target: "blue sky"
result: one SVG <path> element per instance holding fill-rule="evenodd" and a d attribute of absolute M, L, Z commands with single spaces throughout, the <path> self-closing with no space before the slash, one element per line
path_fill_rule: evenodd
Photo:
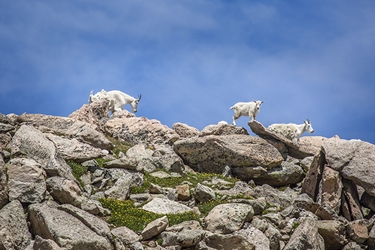
<path fill-rule="evenodd" d="M 344 139 L 361 139 L 375 144 L 374 122 L 375 118 L 375 2 L 358 0 L 307 1 L 303 0 L 289 1 L 266 0 L 258 1 L 153 0 L 101 1 L 97 0 L 37 1 L 4 1 L 0 2 L 0 113 L 6 114 L 39 113 L 66 117 L 87 102 L 90 91 L 111 90 L 120 90 L 133 96 L 143 95 L 136 115 L 158 120 L 169 127 L 178 121 L 200 129 L 223 120 L 230 123 L 233 112 L 228 108 L 239 101 L 264 100 L 263 106 L 256 119 L 265 126 L 275 123 L 301 123 L 307 118 L 311 120 L 317 136 L 331 137 L 337 135 Z M 248 117 L 240 117 L 237 126 L 243 126 L 252 134 L 247 124 Z"/>

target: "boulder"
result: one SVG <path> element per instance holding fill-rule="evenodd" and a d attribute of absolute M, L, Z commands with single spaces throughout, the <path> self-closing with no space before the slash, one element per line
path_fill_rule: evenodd
<path fill-rule="evenodd" d="M 256 137 L 241 135 L 230 135 L 222 136 L 210 135 L 196 138 L 181 139 L 174 143 L 174 150 L 184 161 L 188 165 L 197 171 L 200 171 L 216 173 L 222 173 L 227 165 L 231 167 L 233 175 L 238 178 L 248 180 L 254 176 L 244 174 L 247 168 L 263 167 L 266 169 L 270 169 L 277 166 L 284 160 L 278 151 L 264 140 Z M 243 174 L 239 175 L 235 175 L 239 172 Z"/>
<path fill-rule="evenodd" d="M 23 208 L 21 204 L 18 200 L 14 200 L 3 207 L 0 211 L 0 249 L 25 249 L 30 244 L 31 240 L 31 235 L 28 229 L 26 218 Z"/>
<path fill-rule="evenodd" d="M 341 202 L 342 186 L 343 186 L 339 172 L 332 169 L 327 166 L 325 166 L 323 170 L 322 177 L 321 199 L 320 199 L 322 204 L 323 203 L 329 205 L 337 214 L 340 212 Z"/>
<path fill-rule="evenodd" d="M 36 235 L 35 240 L 33 246 L 33 250 L 61 250 L 61 249 L 57 244 L 57 243 L 52 240 L 48 239 L 44 239 L 38 235 Z"/>
<path fill-rule="evenodd" d="M 150 212 L 161 214 L 177 214 L 192 211 L 192 209 L 185 205 L 168 199 L 155 197 L 149 202 L 142 207 L 142 209 L 143 209 Z"/>
<path fill-rule="evenodd" d="M 317 226 L 319 234 L 323 237 L 325 246 L 325 249 L 330 249 L 334 250 L 336 249 L 338 250 L 343 248 L 347 242 L 346 235 L 346 228 L 344 223 L 339 221 L 331 220 L 319 220 L 321 221 L 317 221 Z"/>
<path fill-rule="evenodd" d="M 6 172 L 5 163 L 1 154 L 0 155 L 0 209 L 5 205 L 8 203 L 8 191 L 7 176 Z"/>
<path fill-rule="evenodd" d="M 72 161 L 80 163 L 86 161 L 93 159 L 100 158 L 108 154 L 108 151 L 97 148 L 85 143 L 83 143 L 74 138 L 70 139 L 64 138 L 56 135 L 50 134 L 46 134 L 46 137 L 54 143 L 59 153 L 63 159 Z"/>
<path fill-rule="evenodd" d="M 244 236 L 237 234 L 231 233 L 233 234 L 231 234 L 230 234 L 208 233 L 205 238 L 205 242 L 208 247 L 211 247 L 207 249 L 224 250 L 230 249 L 233 250 L 254 250 L 256 249 L 254 244 L 246 239 Z"/>
<path fill-rule="evenodd" d="M 209 125 L 204 128 L 203 129 L 200 134 L 199 136 L 216 135 L 237 135 L 235 134 L 242 135 L 249 135 L 246 129 L 242 127 L 239 127 L 227 124 L 218 124 L 216 125 Z"/>
<path fill-rule="evenodd" d="M 26 125 L 22 125 L 17 131 L 10 142 L 7 147 L 11 151 L 11 155 L 14 157 L 21 155 L 24 155 L 34 160 L 39 163 L 46 172 L 48 176 L 60 176 L 71 180 L 75 180 L 74 176 L 72 175 L 72 171 L 58 152 L 54 144 L 41 132 L 32 126 Z"/>
<path fill-rule="evenodd" d="M 204 237 L 206 233 L 201 227 L 197 221 L 185 221 L 176 225 L 166 228 L 166 230 L 159 235 L 163 241 L 162 246 L 180 246 L 184 248 L 193 247 L 197 245 Z"/>
<path fill-rule="evenodd" d="M 35 203 L 42 202 L 46 194 L 46 181 L 45 183 L 46 174 L 41 165 L 32 159 L 24 158 L 14 158 L 9 161 L 6 165 L 8 177 L 9 201 L 18 200 L 25 203 Z"/>
<path fill-rule="evenodd" d="M 135 243 L 139 241 L 140 238 L 138 234 L 137 234 L 132 230 L 124 226 L 120 226 L 122 227 L 117 227 L 111 230 L 112 235 L 113 235 L 122 242 L 123 245 L 128 246 Z"/>
<path fill-rule="evenodd" d="M 245 222 L 251 221 L 254 215 L 254 211 L 251 205 L 246 204 L 234 203 L 227 203 L 225 204 L 221 204 L 214 207 L 204 219 L 204 221 L 207 226 L 206 230 L 211 231 L 209 232 L 215 233 L 228 234 L 238 230 L 242 227 Z"/>
<path fill-rule="evenodd" d="M 95 232 L 79 219 L 71 214 L 59 209 L 57 203 L 48 202 L 38 204 L 33 204 L 29 206 L 29 217 L 32 229 L 34 233 L 45 239 L 49 239 L 55 241 L 61 248 L 70 249 L 90 249 L 107 250 L 114 249 L 112 245 L 107 238 L 100 235 Z"/>
<path fill-rule="evenodd" d="M 157 219 L 153 221 L 146 225 L 146 226 L 142 232 L 141 234 L 142 240 L 147 240 L 157 235 L 163 231 L 165 230 L 169 223 L 167 216 L 163 216 L 163 217 Z"/>
<path fill-rule="evenodd" d="M 324 241 L 323 237 L 319 234 L 318 230 L 317 223 L 316 221 L 310 218 L 306 218 L 295 230 L 290 238 L 290 239 L 286 245 L 283 249 L 286 250 L 305 249 L 324 250 L 325 248 Z"/>
<path fill-rule="evenodd" d="M 69 118 L 56 116 L 52 116 L 37 114 L 24 114 L 17 117 L 18 123 L 25 123 L 33 125 L 41 131 L 45 133 L 52 133 L 58 135 L 64 135 L 68 137 L 72 137 L 78 140 L 89 144 L 97 148 L 109 150 L 113 149 L 114 145 L 108 140 L 104 134 L 96 130 L 94 125 L 84 122 Z"/>
<path fill-rule="evenodd" d="M 181 137 L 173 130 L 162 124 L 156 120 L 150 120 L 144 117 L 139 118 L 137 117 L 131 117 L 126 119 L 116 118 L 118 117 L 113 117 L 107 121 L 104 127 L 106 133 L 110 135 L 114 138 L 121 139 L 127 142 L 135 144 L 141 143 L 146 144 L 172 144 Z"/>
<path fill-rule="evenodd" d="M 188 125 L 183 123 L 177 122 L 172 125 L 172 129 L 181 137 L 179 138 L 189 138 L 197 136 L 200 134 L 200 131 L 197 129 Z"/>

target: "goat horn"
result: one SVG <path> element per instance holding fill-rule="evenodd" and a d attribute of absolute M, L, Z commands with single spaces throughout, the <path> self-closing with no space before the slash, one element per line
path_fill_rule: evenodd
<path fill-rule="evenodd" d="M 142 96 L 143 95 L 139 94 L 138 99 L 139 102 L 140 100 Z"/>

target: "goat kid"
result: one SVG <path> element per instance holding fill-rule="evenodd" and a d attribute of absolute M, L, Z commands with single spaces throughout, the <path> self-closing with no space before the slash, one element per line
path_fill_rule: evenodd
<path fill-rule="evenodd" d="M 291 123 L 287 124 L 273 124 L 268 127 L 268 130 L 280 134 L 289 139 L 297 146 L 301 135 L 306 132 L 312 133 L 315 131 L 314 130 L 310 121 L 310 120 L 307 119 L 303 124 L 299 124 L 299 125 Z"/>
<path fill-rule="evenodd" d="M 242 116 L 246 116 L 250 117 L 250 122 L 252 122 L 255 120 L 258 113 L 260 109 L 260 107 L 263 102 L 264 101 L 254 101 L 250 102 L 239 102 L 234 105 L 235 106 L 230 107 L 230 110 L 234 110 L 234 115 L 232 118 L 232 125 L 236 125 L 235 119 L 236 120 Z"/>
<path fill-rule="evenodd" d="M 131 106 L 133 113 L 136 113 L 137 111 L 138 104 L 141 99 L 142 95 L 139 95 L 137 99 L 133 97 L 118 90 L 107 91 L 103 90 L 102 91 L 94 95 L 93 96 L 93 91 L 90 92 L 89 103 L 102 99 L 107 99 L 109 102 L 109 106 L 108 108 L 112 113 L 123 110 L 125 105 L 128 104 Z"/>

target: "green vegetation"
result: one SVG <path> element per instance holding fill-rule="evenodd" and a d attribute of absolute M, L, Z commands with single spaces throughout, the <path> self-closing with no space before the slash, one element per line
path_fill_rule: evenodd
<path fill-rule="evenodd" d="M 87 170 L 88 169 L 80 164 L 76 163 L 72 161 L 67 161 L 67 163 L 72 169 L 73 176 L 74 176 L 83 188 L 84 184 L 81 178 L 81 177 Z"/>
<path fill-rule="evenodd" d="M 222 200 L 213 200 L 211 201 L 207 201 L 209 202 L 202 203 L 198 205 L 199 210 L 201 213 L 203 217 L 207 216 L 212 209 L 216 206 L 218 205 L 227 203 L 226 201 Z"/>
<path fill-rule="evenodd" d="M 107 139 L 111 141 L 115 146 L 113 150 L 112 151 L 114 155 L 118 157 L 120 152 L 123 152 L 125 154 L 129 148 L 130 148 L 135 145 L 128 142 L 124 142 L 124 141 L 117 140 L 111 137 L 107 137 Z"/>
<path fill-rule="evenodd" d="M 111 212 L 111 216 L 108 218 L 108 222 L 112 224 L 117 227 L 121 226 L 125 226 L 131 229 L 136 232 L 141 232 L 147 225 L 149 223 L 165 215 L 153 213 L 142 209 L 135 206 L 133 201 L 127 200 L 125 201 L 121 201 L 113 199 L 99 199 L 104 208 L 108 208 Z M 199 220 L 199 216 L 190 211 L 185 213 L 175 214 L 171 214 L 167 215 L 169 222 L 169 226 L 173 225 L 189 220 Z"/>

